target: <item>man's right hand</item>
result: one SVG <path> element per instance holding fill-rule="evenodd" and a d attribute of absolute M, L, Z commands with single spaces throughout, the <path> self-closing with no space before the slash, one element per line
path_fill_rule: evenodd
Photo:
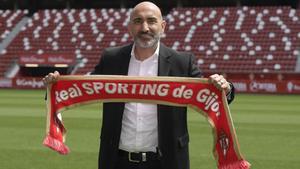
<path fill-rule="evenodd" d="M 48 85 L 56 82 L 58 77 L 60 76 L 60 73 L 57 71 L 53 72 L 55 73 L 50 73 L 43 78 L 43 81 L 46 87 Z"/>

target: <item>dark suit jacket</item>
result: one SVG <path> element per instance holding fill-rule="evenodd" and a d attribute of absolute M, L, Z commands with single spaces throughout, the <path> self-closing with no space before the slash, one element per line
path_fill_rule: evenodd
<path fill-rule="evenodd" d="M 189 169 L 189 154 L 188 150 L 189 136 L 187 126 L 187 112 L 185 107 L 178 107 L 162 105 L 158 105 L 158 149 L 161 155 L 161 164 L 163 169 Z M 124 103 L 103 103 L 103 114 L 101 134 L 101 139 L 99 157 L 99 169 L 113 169 L 117 161 L 118 149 L 122 124 L 122 117 L 124 109 Z M 177 52 L 161 44 L 160 46 L 158 66 L 158 76 L 198 77 L 202 76 L 198 67 L 194 64 L 193 55 L 191 54 Z M 91 74 L 114 75 L 127 75 L 129 63 L 131 55 L 132 44 L 124 46 L 106 49 L 103 53 L 99 63 Z"/>

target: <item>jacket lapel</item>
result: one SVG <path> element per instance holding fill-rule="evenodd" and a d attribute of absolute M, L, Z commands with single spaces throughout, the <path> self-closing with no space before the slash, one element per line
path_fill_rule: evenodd
<path fill-rule="evenodd" d="M 126 46 L 121 52 L 121 56 L 119 62 L 118 60 L 119 65 L 119 69 L 120 67 L 119 72 L 120 70 L 119 74 L 122 75 L 126 75 L 128 74 L 129 64 L 131 56 L 131 50 L 133 46 L 133 44 Z"/>
<path fill-rule="evenodd" d="M 159 63 L 158 68 L 158 76 L 168 76 L 170 72 L 170 67 L 171 65 L 170 60 L 169 60 L 171 56 L 168 51 L 167 47 L 161 43 L 160 45 L 159 58 L 158 65 Z"/>
<path fill-rule="evenodd" d="M 159 54 L 158 69 L 158 76 L 169 76 L 170 74 L 171 63 L 170 59 L 171 55 L 168 51 L 168 48 L 166 47 L 161 43 L 160 48 Z M 169 111 L 167 106 L 162 105 L 158 104 L 157 106 L 158 128 L 158 148 L 160 152 L 161 148 L 162 143 L 161 143 L 163 136 L 161 135 L 162 133 L 161 131 L 163 127 L 164 123 L 167 123 L 164 120 L 167 115 L 167 114 L 162 112 L 167 111 Z"/>
<path fill-rule="evenodd" d="M 128 75 L 129 64 L 131 56 L 131 50 L 133 45 L 131 44 L 122 49 L 121 53 L 120 51 L 120 56 L 118 61 L 119 68 L 117 74 L 120 75 Z M 112 103 L 115 110 L 114 111 L 118 113 L 114 113 L 115 119 L 116 120 L 119 122 L 115 124 L 122 124 L 122 122 L 123 112 L 125 107 L 125 103 L 123 102 L 115 102 L 117 103 Z M 119 125 L 121 126 L 115 128 L 117 131 L 115 132 L 120 133 L 121 131 L 121 127 L 123 125 Z"/>

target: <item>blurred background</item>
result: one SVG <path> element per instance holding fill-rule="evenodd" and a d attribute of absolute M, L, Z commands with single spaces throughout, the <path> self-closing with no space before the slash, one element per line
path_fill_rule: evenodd
<path fill-rule="evenodd" d="M 161 7 L 167 26 L 161 42 L 176 50 L 193 52 L 196 57 L 196 63 L 206 76 L 215 73 L 223 74 L 229 81 L 233 82 L 237 93 L 235 101 L 230 105 L 231 112 L 241 146 L 242 153 L 255 169 L 300 169 L 300 163 L 300 94 L 300 0 L 158 0 L 152 1 Z M 67 156 L 62 156 L 42 146 L 46 126 L 45 93 L 42 77 L 56 69 L 63 74 L 85 75 L 89 73 L 99 61 L 104 48 L 131 43 L 132 39 L 127 32 L 128 17 L 133 6 L 141 1 L 134 0 L 0 0 L 0 148 L 0 169 L 30 169 L 51 168 L 55 169 L 96 168 L 101 122 L 101 104 L 80 107 L 63 114 L 65 125 L 68 130 L 67 142 L 72 152 Z M 191 142 L 191 169 L 216 169 L 216 164 L 212 154 L 213 140 L 211 129 L 206 120 L 192 110 L 189 110 L 189 123 Z"/>

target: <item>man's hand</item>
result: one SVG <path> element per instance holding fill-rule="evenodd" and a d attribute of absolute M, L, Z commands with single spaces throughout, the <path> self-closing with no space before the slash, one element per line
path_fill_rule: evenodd
<path fill-rule="evenodd" d="M 221 75 L 217 74 L 214 74 L 209 77 L 209 81 L 214 84 L 217 88 L 221 90 L 225 90 L 226 94 L 230 92 L 231 91 L 231 87 L 229 82 Z"/>
<path fill-rule="evenodd" d="M 55 73 L 50 73 L 43 78 L 43 81 L 46 87 L 48 85 L 56 82 L 58 77 L 60 76 L 60 73 L 57 71 L 53 72 Z"/>

